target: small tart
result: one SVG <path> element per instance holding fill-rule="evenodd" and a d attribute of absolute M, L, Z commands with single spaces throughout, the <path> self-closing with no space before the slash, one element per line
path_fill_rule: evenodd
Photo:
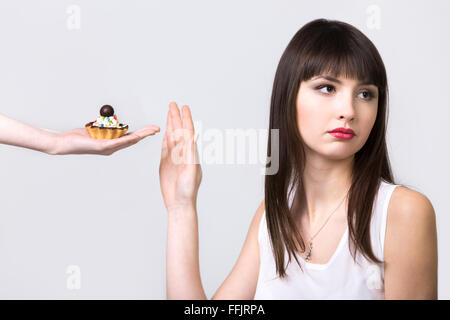
<path fill-rule="evenodd" d="M 125 134 L 128 130 L 128 125 L 126 125 L 120 124 L 120 127 L 103 127 L 93 126 L 94 122 L 90 122 L 85 125 L 85 126 L 91 137 L 95 139 L 112 139 L 119 138 Z"/>

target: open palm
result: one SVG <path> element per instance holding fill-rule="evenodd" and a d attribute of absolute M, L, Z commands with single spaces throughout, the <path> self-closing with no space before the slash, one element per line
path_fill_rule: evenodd
<path fill-rule="evenodd" d="M 62 134 L 60 141 L 60 145 L 58 149 L 58 154 L 89 154 L 110 155 L 119 150 L 135 144 L 139 141 L 146 137 L 154 134 L 160 131 L 160 127 L 153 125 L 148 125 L 134 132 L 130 132 L 119 138 L 115 139 L 93 139 L 85 128 L 78 128 Z"/>
<path fill-rule="evenodd" d="M 163 139 L 160 166 L 159 170 L 161 189 L 163 196 L 165 205 L 168 210 L 179 207 L 196 205 L 197 194 L 202 178 L 202 171 L 199 162 L 198 152 L 196 146 L 194 127 L 189 107 L 183 105 L 181 117 L 177 104 L 173 102 L 169 104 L 169 111 L 167 116 L 166 131 Z"/>

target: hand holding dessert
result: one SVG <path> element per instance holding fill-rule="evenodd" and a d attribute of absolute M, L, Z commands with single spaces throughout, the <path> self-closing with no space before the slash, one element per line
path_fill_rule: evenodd
<path fill-rule="evenodd" d="M 100 116 L 96 121 L 96 127 L 103 129 L 99 132 L 96 131 L 97 128 L 92 128 L 92 137 L 89 131 L 92 127 L 79 128 L 63 133 L 45 129 L 37 128 L 10 118 L 0 114 L 0 143 L 31 149 L 53 155 L 78 154 L 89 154 L 110 155 L 119 150 L 133 145 L 144 138 L 159 132 L 160 128 L 154 125 L 148 125 L 136 131 L 125 134 L 128 129 L 128 125 L 119 124 L 111 106 L 107 106 L 104 111 L 109 113 L 112 112 L 113 116 L 107 119 L 104 116 L 100 122 Z M 103 130 L 104 126 L 108 129 Z"/>

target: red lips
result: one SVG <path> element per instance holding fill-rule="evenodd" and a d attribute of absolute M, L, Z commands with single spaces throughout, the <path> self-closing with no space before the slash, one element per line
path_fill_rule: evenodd
<path fill-rule="evenodd" d="M 336 128 L 328 132 L 331 133 L 342 132 L 342 133 L 355 135 L 355 133 L 352 129 L 348 128 L 349 129 L 341 127 L 340 128 Z"/>

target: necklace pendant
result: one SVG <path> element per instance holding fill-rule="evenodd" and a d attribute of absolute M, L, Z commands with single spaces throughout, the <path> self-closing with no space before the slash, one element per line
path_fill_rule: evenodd
<path fill-rule="evenodd" d="M 309 249 L 307 254 L 305 258 L 306 261 L 309 261 L 311 257 L 312 246 L 312 242 L 309 242 Z"/>

